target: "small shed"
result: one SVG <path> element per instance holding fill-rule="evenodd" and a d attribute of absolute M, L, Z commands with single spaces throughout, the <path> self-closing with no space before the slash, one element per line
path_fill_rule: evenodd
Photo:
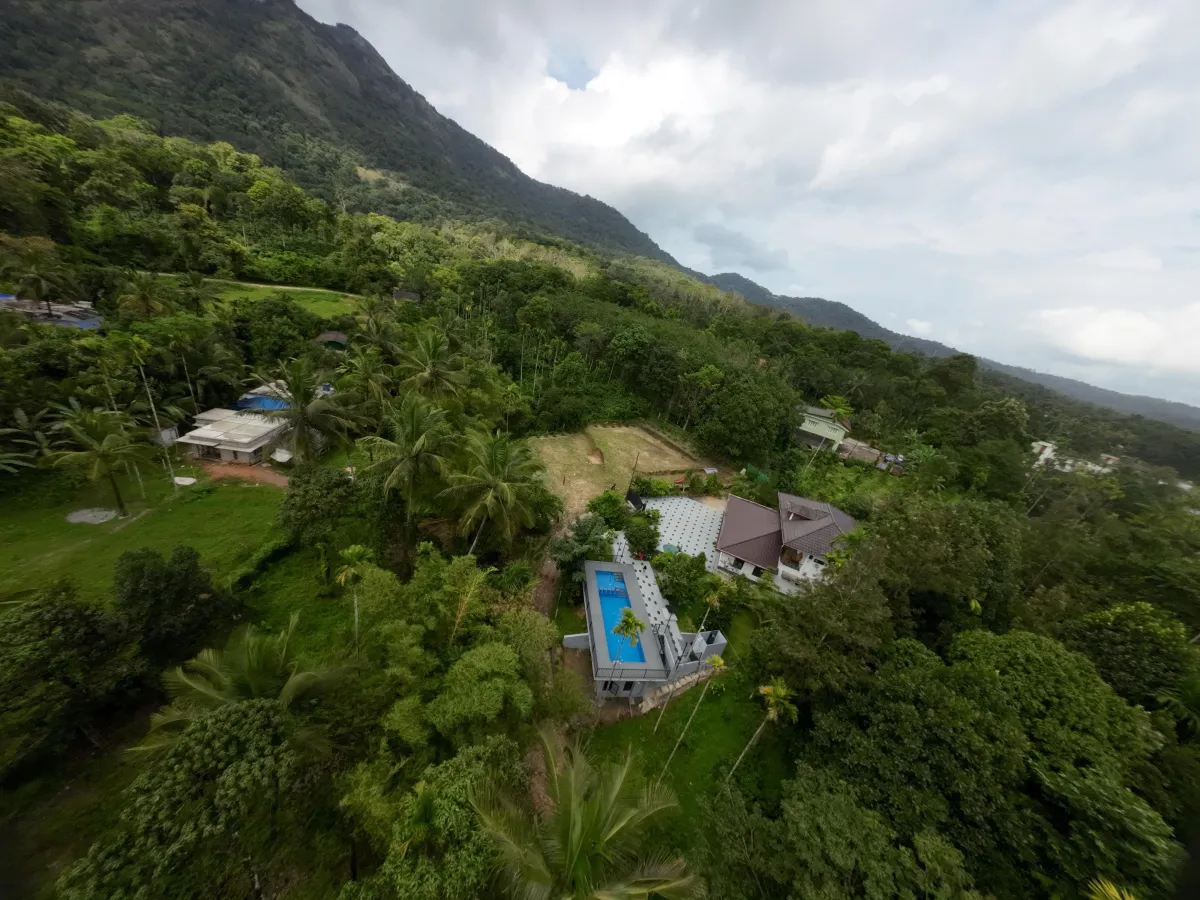
<path fill-rule="evenodd" d="M 420 294 L 397 289 L 392 292 L 392 297 L 394 300 L 414 302 L 421 302 L 422 298 Z"/>

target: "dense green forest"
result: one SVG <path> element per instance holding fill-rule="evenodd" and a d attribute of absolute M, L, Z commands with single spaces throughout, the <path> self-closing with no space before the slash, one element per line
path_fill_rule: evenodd
<path fill-rule="evenodd" d="M 667 255 L 617 211 L 597 200 L 533 180 L 500 153 L 443 116 L 392 71 L 371 45 L 349 27 L 320 24 L 287 0 L 170 0 L 149 4 L 136 0 L 60 4 L 31 0 L 6 0 L 0 20 L 0 74 L 43 96 L 65 101 L 99 116 L 130 112 L 152 123 L 160 133 L 231 142 L 286 170 L 294 181 L 343 210 L 381 212 L 403 220 L 493 220 L 614 250 L 667 260 Z"/>
<path fill-rule="evenodd" d="M 57 897 L 639 897 L 1086 898 L 1101 879 L 1146 900 L 1168 896 L 1200 810 L 1200 522 L 1176 474 L 1200 475 L 1197 435 L 1162 441 L 1163 426 L 1111 417 L 1052 394 L 1017 398 L 989 383 L 969 355 L 932 360 L 760 308 L 648 259 L 614 259 L 569 243 L 451 220 L 432 225 L 342 211 L 230 143 L 194 144 L 127 115 L 101 121 L 22 95 L 0 109 L 0 285 L 33 300 L 91 299 L 106 322 L 92 333 L 0 315 L 0 494 L 7 541 L 29 558 L 0 557 L 0 774 L 7 847 L 35 833 L 58 842 L 53 866 L 26 873 L 17 889 Z M 835 503 L 859 520 L 822 580 L 792 598 L 739 579 L 721 583 L 685 555 L 654 560 L 673 607 L 730 631 L 726 670 L 652 715 L 607 722 L 558 648 L 576 598 L 573 568 L 608 551 L 613 528 L 648 529 L 603 494 L 573 523 L 545 478 L 534 439 L 599 422 L 647 421 L 742 476 L 697 488 L 773 502 L 776 489 Z M 264 382 L 280 385 L 291 458 L 287 491 L 203 481 L 178 493 L 169 476 L 187 463 L 147 437 Z M 792 441 L 805 404 L 823 403 L 849 417 L 854 436 L 907 457 L 902 479 Z M 123 550 L 101 576 L 56 563 L 68 524 L 35 515 L 91 505 L 126 512 L 94 543 Z M 1051 436 L 1087 451 L 1120 445 L 1142 451 L 1103 476 L 1031 468 L 1030 439 Z M 215 278 L 334 288 L 358 297 L 320 316 L 283 290 L 256 299 L 223 297 Z M 271 518 L 251 547 L 229 547 L 223 536 L 263 505 Z M 564 570 L 556 605 L 536 605 L 548 555 Z M 87 816 L 63 813 L 77 776 L 91 787 Z M 156 543 L 167 526 L 186 531 L 181 547 Z M 331 329 L 348 335 L 346 350 L 316 340 Z"/>

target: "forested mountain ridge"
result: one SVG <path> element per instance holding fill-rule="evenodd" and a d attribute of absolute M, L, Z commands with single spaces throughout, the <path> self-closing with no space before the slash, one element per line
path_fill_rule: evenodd
<path fill-rule="evenodd" d="M 0 1 L 0 75 L 43 97 L 63 101 L 98 116 L 132 113 L 154 124 L 161 132 L 208 140 L 226 140 L 287 170 L 299 184 L 347 210 L 380 212 L 402 219 L 500 220 L 535 233 L 549 233 L 608 250 L 670 260 L 666 254 L 616 210 L 597 200 L 529 178 L 512 161 L 441 114 L 393 72 L 372 45 L 348 26 L 319 24 L 289 0 L 102 0 L 86 3 L 47 3 L 40 0 Z"/>
<path fill-rule="evenodd" d="M 347 25 L 322 25 L 287 0 L 165 0 L 152 4 L 126 0 L 57 4 L 34 0 L 0 0 L 0 78 L 100 116 L 132 113 L 154 124 L 161 133 L 227 141 L 283 168 L 296 183 L 345 211 L 378 212 L 406 221 L 502 221 L 528 235 L 556 236 L 611 252 L 641 256 L 679 265 L 618 211 L 600 201 L 530 179 L 507 158 L 445 117 L 397 75 L 370 43 Z M 779 296 L 735 272 L 709 275 L 679 267 L 699 280 L 762 305 L 785 309 L 818 326 L 845 329 L 938 359 L 959 352 L 938 342 L 894 333 L 841 302 Z M 1188 405 L 1110 391 L 1080 382 L 980 359 L 985 368 L 1107 408 L 1200 430 L 1200 411 Z"/>
<path fill-rule="evenodd" d="M 812 325 L 855 331 L 862 337 L 882 340 L 896 350 L 921 353 L 934 358 L 948 357 L 962 352 L 939 342 L 893 332 L 843 303 L 814 297 L 793 297 L 775 294 L 753 281 L 737 273 L 721 273 L 709 276 L 691 270 L 693 276 L 722 290 L 738 293 L 755 304 L 784 309 L 797 315 Z M 1054 375 L 978 357 L 981 367 L 1002 376 L 1055 391 L 1073 399 L 1131 415 L 1141 416 L 1192 430 L 1200 430 L 1200 409 L 1187 404 L 1146 396 L 1129 394 L 1098 387 L 1075 379 Z"/>

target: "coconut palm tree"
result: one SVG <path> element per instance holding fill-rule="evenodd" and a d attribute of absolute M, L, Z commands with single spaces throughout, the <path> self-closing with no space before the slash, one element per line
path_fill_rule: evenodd
<path fill-rule="evenodd" d="M 1161 706 L 1171 712 L 1186 730 L 1188 738 L 1193 738 L 1200 733 L 1200 676 L 1192 676 L 1183 678 L 1176 689 L 1157 698 Z"/>
<path fill-rule="evenodd" d="M 531 813 L 522 801 L 486 786 L 471 792 L 471 801 L 483 829 L 495 845 L 500 855 L 503 891 L 511 898 L 553 898 L 557 900 L 641 900 L 651 897 L 685 900 L 704 897 L 704 886 L 700 879 L 688 873 L 683 859 L 645 855 L 643 849 L 649 827 L 664 813 L 678 805 L 670 792 L 656 785 L 644 783 L 629 753 L 623 761 L 596 770 L 576 743 L 559 752 L 553 731 L 545 728 L 541 734 L 550 809 L 542 814 Z"/>
<path fill-rule="evenodd" d="M 763 698 L 766 705 L 766 715 L 732 767 L 725 780 L 729 781 L 750 748 L 756 743 L 767 724 L 784 720 L 795 722 L 797 718 L 797 708 L 791 701 L 792 693 L 782 678 L 774 677 L 769 684 L 760 686 L 757 691 Z"/>
<path fill-rule="evenodd" d="M 172 310 L 172 305 L 166 296 L 166 290 L 159 276 L 152 272 L 132 272 L 127 277 L 120 289 L 117 298 L 117 307 L 122 312 L 148 317 L 167 313 Z"/>
<path fill-rule="evenodd" d="M 82 469 L 92 481 L 108 481 L 120 517 L 129 516 L 117 479 L 118 470 L 151 459 L 152 448 L 129 431 L 127 416 L 101 409 L 96 409 L 64 418 L 55 426 L 76 449 L 59 451 L 52 455 L 54 466 L 67 466 Z"/>
<path fill-rule="evenodd" d="M 692 722 L 713 680 L 724 669 L 726 664 L 721 656 L 714 655 L 707 658 L 705 662 L 712 670 L 711 676 L 706 680 L 699 698 L 677 740 L 658 778 L 658 784 L 662 781 L 677 750 L 689 729 Z"/>
<path fill-rule="evenodd" d="M 217 298 L 217 294 L 201 272 L 190 272 L 177 279 L 177 287 L 181 306 L 189 312 L 201 313 L 209 303 L 214 302 Z"/>
<path fill-rule="evenodd" d="M 299 613 L 292 613 L 286 629 L 275 635 L 262 633 L 251 624 L 235 632 L 223 650 L 209 648 L 202 651 L 192 660 L 168 674 L 165 680 L 173 701 L 170 706 L 151 717 L 151 735 L 136 749 L 145 750 L 156 749 L 167 745 L 194 719 L 207 712 L 225 705 L 249 700 L 273 699 L 285 707 L 325 685 L 336 675 L 330 670 L 300 669 L 292 641 L 299 619 Z"/>
<path fill-rule="evenodd" d="M 370 436 L 360 438 L 357 443 L 374 460 L 367 469 L 367 473 L 384 475 L 383 488 L 386 493 L 398 489 L 406 501 L 406 527 L 411 531 L 418 479 L 442 474 L 448 464 L 448 454 L 459 441 L 449 424 L 444 410 L 432 405 L 415 393 L 409 393 L 399 404 L 388 407 L 382 427 L 388 437 Z"/>
<path fill-rule="evenodd" d="M 284 419 L 288 423 L 284 439 L 296 462 L 308 461 L 317 457 L 324 444 L 339 441 L 343 438 L 350 423 L 349 415 L 336 398 L 325 393 L 321 388 L 328 380 L 328 374 L 315 368 L 306 358 L 294 358 L 282 364 L 270 375 L 256 375 L 261 384 L 270 387 L 277 398 L 287 405 L 283 409 L 263 411 L 268 416 Z"/>
<path fill-rule="evenodd" d="M 17 259 L 0 269 L 0 274 L 12 283 L 15 294 L 38 303 L 46 303 L 48 316 L 54 317 L 50 298 L 64 295 L 69 289 L 69 279 L 61 263 L 50 247 L 54 246 L 47 241 L 30 241 L 25 251 Z"/>
<path fill-rule="evenodd" d="M 405 387 L 419 392 L 428 397 L 436 399 L 456 395 L 465 380 L 462 370 L 463 361 L 461 355 L 453 351 L 446 335 L 439 330 L 425 329 L 417 334 L 414 348 L 402 355 L 397 370 Z"/>
<path fill-rule="evenodd" d="M 373 557 L 373 552 L 361 544 L 354 544 L 343 549 L 339 554 L 344 564 L 336 571 L 335 580 L 343 587 L 352 585 L 353 601 L 355 648 L 356 657 L 359 652 L 359 620 L 357 586 Z"/>
<path fill-rule="evenodd" d="M 14 451 L 0 449 L 0 472 L 17 475 L 18 468 L 30 468 L 34 466 L 30 452 Z M 0 433 L 10 430 L 4 429 Z"/>
<path fill-rule="evenodd" d="M 852 415 L 853 410 L 849 402 L 844 396 L 838 395 L 826 395 L 820 399 L 821 406 L 834 412 L 839 421 L 847 419 Z"/>
<path fill-rule="evenodd" d="M 614 693 L 619 692 L 620 681 L 619 676 L 622 659 L 622 653 L 626 646 L 636 647 L 642 630 L 646 629 L 646 623 L 637 618 L 631 607 L 626 606 L 623 610 L 617 624 L 613 626 L 612 633 L 621 639 L 615 656 L 614 683 L 618 686 Z"/>
<path fill-rule="evenodd" d="M 1127 889 L 1116 885 L 1107 879 L 1097 878 L 1088 883 L 1088 900 L 1137 900 L 1137 896 Z"/>
<path fill-rule="evenodd" d="M 486 526 L 492 522 L 509 542 L 519 527 L 533 525 L 533 514 L 531 504 L 533 489 L 539 483 L 544 468 L 526 443 L 513 440 L 508 434 L 472 432 L 468 437 L 462 468 L 449 475 L 450 486 L 441 495 L 460 504 L 459 533 L 464 536 L 475 532 L 468 552 L 472 554 Z"/>
<path fill-rule="evenodd" d="M 347 354 L 337 371 L 341 376 L 338 383 L 339 390 L 343 390 L 353 397 L 358 415 L 364 424 L 364 430 L 374 431 L 382 421 L 392 400 L 395 383 L 391 366 L 386 363 L 377 349 L 373 348 L 366 349 L 354 348 Z"/>

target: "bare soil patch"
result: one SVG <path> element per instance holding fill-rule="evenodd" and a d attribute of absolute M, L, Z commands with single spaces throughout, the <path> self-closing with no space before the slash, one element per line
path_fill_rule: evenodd
<path fill-rule="evenodd" d="M 267 466 L 255 466 L 231 464 L 209 461 L 202 461 L 198 464 L 209 476 L 212 481 L 229 478 L 272 485 L 286 488 L 288 484 L 288 477 Z"/>

